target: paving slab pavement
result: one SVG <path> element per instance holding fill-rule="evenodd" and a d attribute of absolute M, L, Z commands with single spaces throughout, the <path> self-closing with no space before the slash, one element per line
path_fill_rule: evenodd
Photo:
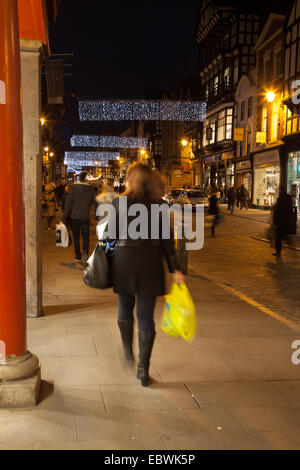
<path fill-rule="evenodd" d="M 64 249 L 55 248 L 55 237 L 53 232 L 44 232 L 44 317 L 28 320 L 28 347 L 40 357 L 43 382 L 38 406 L 33 409 L 0 409 L 0 449 L 150 449 L 300 449 L 300 366 L 291 364 L 292 342 L 300 337 L 300 333 L 272 318 L 200 275 L 187 276 L 187 283 L 196 304 L 199 331 L 191 345 L 180 338 L 170 338 L 158 327 L 164 303 L 163 299 L 159 299 L 156 310 L 157 334 L 150 371 L 155 383 L 147 388 L 141 387 L 133 371 L 126 369 L 122 359 L 119 333 L 116 325 L 117 299 L 111 290 L 101 292 L 87 287 L 82 283 L 82 267 L 74 264 L 72 248 Z M 135 333 L 135 354 L 137 354 L 137 341 Z"/>

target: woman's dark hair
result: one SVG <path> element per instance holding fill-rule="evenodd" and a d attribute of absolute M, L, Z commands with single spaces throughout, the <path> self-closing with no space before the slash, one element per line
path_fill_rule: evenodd
<path fill-rule="evenodd" d="M 158 171 L 152 169 L 148 166 L 140 162 L 135 162 L 129 167 L 126 178 L 126 189 L 123 195 L 133 199 L 141 199 L 146 196 L 152 201 L 158 201 L 164 196 L 165 192 L 165 185 Z"/>

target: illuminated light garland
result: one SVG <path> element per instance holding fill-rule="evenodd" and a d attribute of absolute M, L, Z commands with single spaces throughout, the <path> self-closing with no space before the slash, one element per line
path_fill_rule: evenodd
<path fill-rule="evenodd" d="M 66 151 L 65 154 L 65 159 L 72 159 L 76 162 L 78 159 L 93 160 L 114 160 L 119 158 L 121 153 L 117 152 L 105 152 L 73 151 Z"/>
<path fill-rule="evenodd" d="M 158 121 L 204 121 L 206 117 L 206 103 L 195 101 L 145 101 L 115 100 L 91 101 L 88 100 L 84 101 L 79 101 L 79 115 L 81 121 L 133 121 L 137 120 Z"/>
<path fill-rule="evenodd" d="M 148 144 L 148 139 L 144 138 L 127 137 L 111 136 L 101 136 L 79 135 L 74 135 L 71 139 L 71 146 L 76 147 L 93 147 L 116 148 L 146 148 Z"/>
<path fill-rule="evenodd" d="M 108 162 L 107 161 L 93 160 L 79 160 L 79 159 L 75 161 L 72 159 L 65 159 L 65 165 L 69 168 L 74 168 L 79 169 L 83 167 L 103 167 L 108 166 Z"/>
<path fill-rule="evenodd" d="M 107 166 L 109 160 L 117 160 L 120 156 L 120 152 L 86 152 L 66 151 L 65 153 L 64 164 L 72 168 L 81 168 L 85 166 L 98 167 L 103 166 Z"/>

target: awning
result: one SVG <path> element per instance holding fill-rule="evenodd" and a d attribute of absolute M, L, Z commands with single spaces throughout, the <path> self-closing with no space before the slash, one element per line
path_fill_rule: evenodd
<path fill-rule="evenodd" d="M 20 39 L 33 40 L 37 40 L 43 43 L 47 43 L 46 31 L 45 24 L 43 8 L 42 4 L 42 0 L 18 0 L 19 16 L 19 23 Z"/>

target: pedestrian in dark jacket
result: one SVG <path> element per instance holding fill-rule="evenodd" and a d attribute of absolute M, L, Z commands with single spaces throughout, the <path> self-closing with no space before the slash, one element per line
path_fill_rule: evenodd
<path fill-rule="evenodd" d="M 80 232 L 82 233 L 83 241 L 83 259 L 84 263 L 87 261 L 89 252 L 89 235 L 90 213 L 91 206 L 93 205 L 95 197 L 94 189 L 89 185 L 85 183 L 86 176 L 86 172 L 81 172 L 79 179 L 81 181 L 70 186 L 65 202 L 65 206 L 62 218 L 63 223 L 67 225 L 69 216 L 71 219 L 72 230 L 74 239 L 75 255 L 75 261 L 80 263 L 82 258 L 80 244 Z"/>
<path fill-rule="evenodd" d="M 286 239 L 288 242 L 288 233 L 291 221 L 293 215 L 293 211 L 292 198 L 286 191 L 284 186 L 281 186 L 279 192 L 279 196 L 276 203 L 274 207 L 273 216 L 273 224 L 275 232 L 275 246 L 276 252 L 272 255 L 279 257 L 281 256 L 282 243 L 282 239 Z"/>
<path fill-rule="evenodd" d="M 245 187 L 243 183 L 240 188 L 240 210 L 244 209 L 242 208 L 245 207 L 247 211 L 248 209 L 249 193 L 247 189 Z"/>
<path fill-rule="evenodd" d="M 228 212 L 229 210 L 232 215 L 234 211 L 235 202 L 236 198 L 236 192 L 233 186 L 231 187 L 230 187 L 227 194 L 228 202 Z"/>
<path fill-rule="evenodd" d="M 153 223 L 151 219 L 151 212 L 153 205 L 164 204 L 162 198 L 165 193 L 165 188 L 158 174 L 146 165 L 138 162 L 131 165 L 127 173 L 126 184 L 126 192 L 119 198 L 115 198 L 112 203 L 116 213 L 117 229 L 116 238 L 118 242 L 116 250 L 113 256 L 112 268 L 113 291 L 118 294 L 119 303 L 118 324 L 120 331 L 125 357 L 129 363 L 133 364 L 132 340 L 133 336 L 133 312 L 137 295 L 137 309 L 139 352 L 139 361 L 137 371 L 137 376 L 144 387 L 150 383 L 149 373 L 150 359 L 155 337 L 154 311 L 157 296 L 161 296 L 166 293 L 163 263 L 163 257 L 167 261 L 169 272 L 173 273 L 174 281 L 180 283 L 184 282 L 184 278 L 181 272 L 176 270 L 174 242 L 172 237 L 163 239 L 159 222 L 159 239 L 151 238 Z M 120 204 L 127 199 L 128 211 L 135 204 L 140 204 L 145 208 L 149 223 L 142 223 L 140 230 L 147 225 L 147 235 L 137 239 L 131 238 L 128 228 L 135 218 L 126 214 L 127 223 L 122 228 L 122 235 L 118 229 L 120 219 L 124 217 Z M 108 219 L 108 228 L 114 217 Z M 165 203 L 165 209 L 170 210 Z"/>
<path fill-rule="evenodd" d="M 217 197 L 215 193 L 213 193 L 210 198 L 209 201 L 209 205 L 208 212 L 211 217 L 212 221 L 211 222 L 211 233 L 213 237 L 215 234 L 215 227 L 217 220 L 219 212 L 218 201 Z"/>

